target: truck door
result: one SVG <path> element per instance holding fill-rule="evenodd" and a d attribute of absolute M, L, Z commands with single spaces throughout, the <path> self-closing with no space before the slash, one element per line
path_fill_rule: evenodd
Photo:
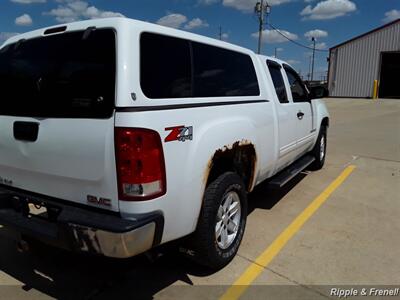
<path fill-rule="evenodd" d="M 294 129 L 296 136 L 296 148 L 295 153 L 296 158 L 306 153 L 311 146 L 315 133 L 313 130 L 313 114 L 308 92 L 304 84 L 297 73 L 288 65 L 284 64 L 283 67 L 285 71 L 289 85 L 288 90 L 289 99 L 292 100 L 293 113 L 292 117 L 296 125 Z"/>
<path fill-rule="evenodd" d="M 282 64 L 272 60 L 267 60 L 267 64 L 275 90 L 278 101 L 276 101 L 276 106 L 278 125 L 279 149 L 279 155 L 276 167 L 276 172 L 289 164 L 295 159 L 297 146 L 297 141 L 298 137 L 296 129 L 298 119 L 296 118 L 297 109 L 289 99 L 283 75 Z"/>

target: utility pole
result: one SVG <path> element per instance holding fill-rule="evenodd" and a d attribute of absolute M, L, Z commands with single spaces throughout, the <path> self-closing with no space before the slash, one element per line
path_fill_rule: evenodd
<path fill-rule="evenodd" d="M 316 41 L 314 37 L 312 37 L 313 47 L 312 58 L 312 62 L 311 77 L 311 81 L 313 81 L 314 69 L 315 52 L 315 45 Z"/>
<path fill-rule="evenodd" d="M 278 53 L 281 51 L 283 51 L 283 48 L 277 47 L 275 47 L 274 50 L 274 57 L 277 58 L 278 58 Z"/>
<path fill-rule="evenodd" d="M 309 59 L 309 67 L 307 76 L 308 80 L 309 81 L 310 81 L 311 75 L 311 69 L 312 61 L 312 57 L 310 54 Z"/>
<path fill-rule="evenodd" d="M 269 13 L 270 13 L 271 7 L 266 0 L 264 4 L 264 0 L 260 0 L 260 1 L 256 3 L 254 10 L 255 14 L 257 14 L 258 19 L 259 23 L 259 31 L 258 44 L 258 48 L 257 53 L 260 54 L 261 52 L 262 35 L 264 26 L 267 22 L 267 18 Z M 264 19 L 265 16 L 265 21 Z"/>
<path fill-rule="evenodd" d="M 219 26 L 219 39 L 222 40 L 222 26 Z"/>

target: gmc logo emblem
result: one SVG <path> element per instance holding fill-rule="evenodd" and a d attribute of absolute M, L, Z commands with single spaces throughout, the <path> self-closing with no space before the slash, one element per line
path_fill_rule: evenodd
<path fill-rule="evenodd" d="M 102 198 L 102 197 L 99 198 L 95 196 L 89 195 L 87 195 L 87 201 L 89 204 L 93 204 L 95 205 L 111 207 L 111 200 L 106 198 Z"/>

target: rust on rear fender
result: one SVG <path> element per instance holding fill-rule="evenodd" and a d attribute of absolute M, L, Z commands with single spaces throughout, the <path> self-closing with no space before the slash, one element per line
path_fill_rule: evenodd
<path fill-rule="evenodd" d="M 216 150 L 213 156 L 209 160 L 207 164 L 206 168 L 203 174 L 203 182 L 205 187 L 209 181 L 211 171 L 218 161 L 226 156 L 227 158 L 232 160 L 233 166 L 235 170 L 245 181 L 247 190 L 250 191 L 254 181 L 255 177 L 255 170 L 257 159 L 255 148 L 252 142 L 246 139 L 242 139 L 241 141 L 237 141 L 231 144 L 226 145 Z M 250 167 L 250 171 L 248 175 L 248 170 L 243 170 L 242 167 Z M 249 162 L 247 157 L 250 156 L 251 160 Z"/>

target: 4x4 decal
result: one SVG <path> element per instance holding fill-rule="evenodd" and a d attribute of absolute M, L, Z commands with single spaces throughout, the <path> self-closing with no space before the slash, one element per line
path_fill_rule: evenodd
<path fill-rule="evenodd" d="M 177 126 L 165 128 L 166 131 L 171 131 L 165 139 L 164 141 L 166 142 L 177 141 L 185 142 L 187 140 L 192 140 L 193 138 L 193 128 L 192 126 L 188 126 L 180 125 L 182 126 Z"/>

